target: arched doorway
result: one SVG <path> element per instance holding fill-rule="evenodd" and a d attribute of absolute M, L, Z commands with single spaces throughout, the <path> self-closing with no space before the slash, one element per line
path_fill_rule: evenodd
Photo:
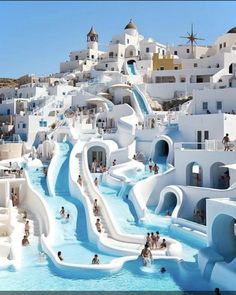
<path fill-rule="evenodd" d="M 206 200 L 209 198 L 203 198 L 199 200 L 194 209 L 193 214 L 193 221 L 201 224 L 206 225 Z"/>
<path fill-rule="evenodd" d="M 166 140 L 160 140 L 156 142 L 155 147 L 153 158 L 153 161 L 156 162 L 160 163 L 161 162 L 166 162 L 169 152 L 169 146 Z"/>
<path fill-rule="evenodd" d="M 226 189 L 230 186 L 229 169 L 226 167 L 224 167 L 224 164 L 220 162 L 213 163 L 210 169 L 210 179 L 211 187 L 217 189 Z"/>
<path fill-rule="evenodd" d="M 101 162 L 103 166 L 106 166 L 107 161 L 106 156 L 106 152 L 105 148 L 104 148 L 100 146 L 93 146 L 89 148 L 88 153 L 88 165 L 91 170 L 92 163 L 96 160 L 98 167 Z"/>
<path fill-rule="evenodd" d="M 174 192 L 168 192 L 164 195 L 164 199 L 160 213 L 165 215 L 169 215 L 171 216 L 177 204 L 177 198 Z"/>
<path fill-rule="evenodd" d="M 202 168 L 199 164 L 195 162 L 192 162 L 188 164 L 186 168 L 186 185 L 195 186 L 201 187 L 202 186 L 203 174 Z"/>
<path fill-rule="evenodd" d="M 235 227 L 235 220 L 232 216 L 224 214 L 219 214 L 215 219 L 212 225 L 212 238 L 213 246 L 220 255 L 222 255 L 227 263 L 231 262 L 236 256 L 236 237 L 234 229 Z"/>

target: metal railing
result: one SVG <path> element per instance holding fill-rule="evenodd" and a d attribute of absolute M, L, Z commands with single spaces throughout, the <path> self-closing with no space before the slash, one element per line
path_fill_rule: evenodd
<path fill-rule="evenodd" d="M 229 141 L 225 149 L 225 145 L 219 140 L 207 140 L 204 142 L 185 142 L 175 143 L 174 146 L 176 150 L 196 150 L 215 151 L 236 151 L 236 141 Z"/>

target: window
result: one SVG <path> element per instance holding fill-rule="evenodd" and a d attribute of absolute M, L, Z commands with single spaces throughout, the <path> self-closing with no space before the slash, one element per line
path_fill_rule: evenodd
<path fill-rule="evenodd" d="M 177 70 L 178 70 L 178 66 L 175 66 L 174 69 Z"/>
<path fill-rule="evenodd" d="M 177 55 L 179 53 L 176 51 L 174 51 L 174 55 Z"/>
<path fill-rule="evenodd" d="M 129 39 L 127 39 L 127 44 L 129 44 Z"/>
<path fill-rule="evenodd" d="M 204 132 L 204 140 L 208 140 L 209 138 L 209 132 L 210 131 L 206 130 Z"/>
<path fill-rule="evenodd" d="M 22 128 L 26 128 L 26 124 L 24 122 L 22 125 Z"/>
<path fill-rule="evenodd" d="M 105 64 L 106 69 L 108 66 L 108 64 Z"/>
<path fill-rule="evenodd" d="M 187 48 L 186 51 L 188 53 L 191 51 Z"/>
<path fill-rule="evenodd" d="M 163 65 L 161 68 L 160 66 L 160 70 L 164 70 L 164 69 Z"/>
<path fill-rule="evenodd" d="M 78 55 L 76 55 L 75 58 L 75 60 L 78 60 Z"/>
<path fill-rule="evenodd" d="M 226 47 L 226 42 L 225 43 L 224 41 L 223 46 Z"/>
<path fill-rule="evenodd" d="M 94 59 L 94 55 L 91 55 L 91 58 Z"/>
<path fill-rule="evenodd" d="M 197 63 L 194 63 L 194 67 L 198 67 Z"/>
<path fill-rule="evenodd" d="M 165 54 L 165 50 L 162 50 L 162 54 L 164 55 Z"/>
<path fill-rule="evenodd" d="M 109 58 L 113 58 L 113 52 L 109 52 Z"/>
<path fill-rule="evenodd" d="M 131 49 L 130 54 L 131 58 L 133 55 L 133 51 Z"/>
<path fill-rule="evenodd" d="M 219 44 L 219 49 L 223 48 L 222 47 L 222 44 Z"/>
<path fill-rule="evenodd" d="M 18 128 L 20 128 L 20 124 L 18 124 Z"/>
<path fill-rule="evenodd" d="M 222 110 L 222 101 L 217 101 L 216 104 L 216 109 L 218 110 Z"/>
<path fill-rule="evenodd" d="M 203 102 L 202 106 L 203 110 L 208 110 L 208 102 Z"/>
<path fill-rule="evenodd" d="M 113 68 L 112 66 L 111 71 L 114 71 L 114 67 Z"/>
<path fill-rule="evenodd" d="M 149 49 L 150 50 L 147 46 L 146 51 L 146 53 L 149 53 Z"/>

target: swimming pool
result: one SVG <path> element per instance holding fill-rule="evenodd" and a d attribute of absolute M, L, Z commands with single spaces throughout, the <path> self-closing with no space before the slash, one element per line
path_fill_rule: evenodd
<path fill-rule="evenodd" d="M 56 195 L 53 197 L 49 196 L 46 180 L 42 168 L 27 168 L 32 183 L 34 187 L 45 199 L 56 221 L 56 239 L 53 246 L 54 252 L 61 251 L 65 262 L 85 264 L 90 264 L 95 253 L 99 254 L 100 260 L 107 263 L 118 256 L 108 255 L 98 249 L 96 245 L 94 245 L 88 241 L 85 212 L 84 209 L 80 201 L 72 197 L 71 196 L 69 190 L 69 178 L 68 174 L 69 164 L 69 157 L 72 146 L 68 143 L 59 144 L 59 152 L 57 164 L 58 169 L 56 173 L 55 191 Z M 59 213 L 62 206 L 65 208 L 66 214 L 69 213 L 70 217 L 69 222 L 66 222 L 65 218 L 61 218 L 60 213 Z"/>
<path fill-rule="evenodd" d="M 217 286 L 212 286 L 202 279 L 199 272 L 195 261 L 188 261 L 179 263 L 175 260 L 160 259 L 156 261 L 149 267 L 144 268 L 140 259 L 130 262 L 125 263 L 124 267 L 118 272 L 96 279 L 91 278 L 89 274 L 83 279 L 74 278 L 70 277 L 70 272 L 66 276 L 60 273 L 48 257 L 47 263 L 41 264 L 38 263 L 38 251 L 40 251 L 40 245 L 37 237 L 33 238 L 30 237 L 30 246 L 23 248 L 23 261 L 22 268 L 18 271 L 4 270 L 0 271 L 0 280 L 1 278 L 0 290 L 33 290 L 37 291 L 42 290 L 54 290 L 63 291 L 67 290 L 76 291 L 80 290 L 93 291 L 112 291 L 116 290 L 133 291 L 140 290 L 147 291 L 151 290 L 162 291 L 195 290 L 212 290 Z M 83 206 L 78 200 L 72 198 L 69 193 L 67 180 L 68 172 L 68 163 L 71 147 L 68 143 L 63 143 L 60 149 L 61 153 L 59 159 L 57 180 L 55 185 L 56 189 L 56 198 L 49 197 L 45 178 L 42 169 L 27 169 L 34 187 L 46 200 L 50 209 L 55 216 L 57 229 L 59 236 L 54 246 L 56 250 L 60 249 L 63 253 L 64 257 L 67 261 L 78 259 L 79 263 L 89 263 L 94 252 L 98 252 L 102 263 L 113 258 L 113 257 L 98 251 L 96 247 L 88 241 L 86 229 L 86 219 Z M 72 217 L 72 221 L 69 225 L 69 239 L 65 239 L 65 231 L 64 224 L 58 215 L 60 207 L 63 205 Z M 165 267 L 167 271 L 163 274 L 160 273 L 160 267 Z"/>

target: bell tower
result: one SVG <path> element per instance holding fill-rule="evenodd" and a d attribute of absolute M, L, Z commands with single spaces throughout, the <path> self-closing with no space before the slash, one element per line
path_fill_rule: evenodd
<path fill-rule="evenodd" d="M 88 34 L 87 35 L 87 48 L 89 49 L 98 50 L 98 35 L 95 30 L 94 27 L 91 27 L 91 28 Z"/>

